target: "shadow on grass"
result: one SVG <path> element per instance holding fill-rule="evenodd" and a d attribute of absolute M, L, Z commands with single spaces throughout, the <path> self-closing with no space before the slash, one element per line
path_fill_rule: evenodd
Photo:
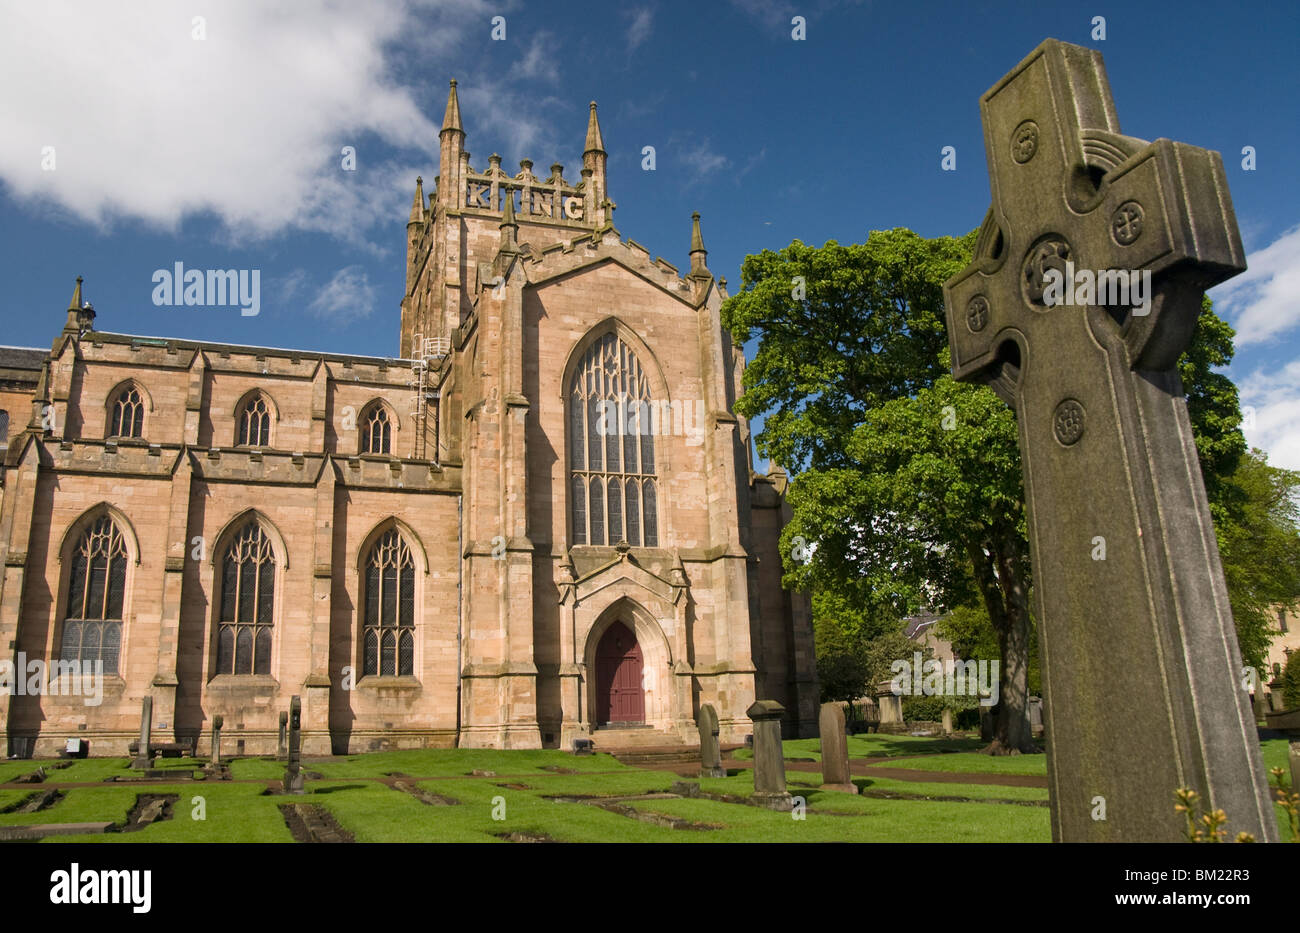
<path fill-rule="evenodd" d="M 355 783 L 324 787 L 315 788 L 310 791 L 311 794 L 328 794 L 343 791 L 357 789 L 367 789 L 374 785 L 368 784 Z"/>

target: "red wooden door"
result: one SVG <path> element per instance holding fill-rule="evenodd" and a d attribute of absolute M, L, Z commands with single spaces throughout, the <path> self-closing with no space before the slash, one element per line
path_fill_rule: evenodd
<path fill-rule="evenodd" d="M 621 622 L 615 622 L 606 630 L 597 647 L 597 723 L 644 723 L 644 699 L 642 689 L 643 658 L 641 650 L 632 631 Z"/>

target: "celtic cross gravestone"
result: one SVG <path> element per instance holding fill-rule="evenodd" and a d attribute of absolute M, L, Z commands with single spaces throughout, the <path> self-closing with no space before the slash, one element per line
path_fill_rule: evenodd
<path fill-rule="evenodd" d="M 944 285 L 954 377 L 988 384 L 1017 411 L 1042 663 L 1054 839 L 1061 841 L 1175 841 L 1181 838 L 1173 791 L 1191 786 L 1208 806 L 1226 811 L 1230 833 L 1247 830 L 1262 842 L 1277 835 L 1247 696 L 1241 686 L 1242 666 L 1177 363 L 1191 338 L 1205 289 L 1243 270 L 1246 264 L 1219 155 L 1165 139 L 1148 142 L 1121 134 L 1101 56 L 1095 51 L 1048 39 L 982 97 L 981 108 L 993 201 L 977 239 L 973 263 Z M 1052 287 L 1079 270 L 1152 283 L 1148 302 L 1084 300 L 1070 306 L 1053 300 Z"/>

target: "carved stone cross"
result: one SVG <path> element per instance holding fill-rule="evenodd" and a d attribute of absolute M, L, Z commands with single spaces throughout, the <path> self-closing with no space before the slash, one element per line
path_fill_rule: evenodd
<path fill-rule="evenodd" d="M 1176 787 L 1195 788 L 1206 807 L 1226 810 L 1231 834 L 1244 830 L 1262 841 L 1276 838 L 1275 821 L 1242 679 L 1242 665 L 1181 384 L 1174 366 L 1190 340 L 1205 289 L 1245 269 L 1245 263 L 1220 157 L 1216 153 L 1163 139 L 1150 143 L 1121 134 L 1101 55 L 1088 49 L 1048 39 L 980 99 L 993 202 L 978 236 L 973 263 L 944 286 L 954 377 L 985 382 L 1017 409 L 1043 674 L 1053 829 L 1057 841 L 1178 841 L 1183 817 L 1174 811 Z M 1148 271 L 1154 294 L 1148 305 L 1062 304 L 1050 286 L 1077 270 L 1117 270 L 1136 283 Z"/>

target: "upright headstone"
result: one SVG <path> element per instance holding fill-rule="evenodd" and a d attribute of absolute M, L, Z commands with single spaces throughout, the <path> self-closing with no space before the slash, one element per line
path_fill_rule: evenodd
<path fill-rule="evenodd" d="M 892 693 L 887 686 L 884 691 L 877 694 L 876 700 L 879 711 L 879 732 L 897 732 L 902 730 L 904 722 L 902 703 L 902 696 Z"/>
<path fill-rule="evenodd" d="M 1043 731 L 1043 722 L 1042 701 L 1040 697 L 1034 696 L 1028 698 L 1028 715 L 1031 733 L 1038 734 Z"/>
<path fill-rule="evenodd" d="M 305 794 L 304 780 L 300 770 L 300 748 L 301 702 L 299 696 L 295 695 L 291 699 L 290 709 L 288 719 L 288 764 L 283 784 L 285 792 L 291 794 Z"/>
<path fill-rule="evenodd" d="M 142 701 L 141 725 L 138 740 L 137 754 L 130 767 L 134 769 L 140 770 L 149 768 L 151 763 L 150 754 L 152 710 L 152 696 L 145 696 Z"/>
<path fill-rule="evenodd" d="M 279 715 L 279 731 L 277 751 L 277 759 L 284 760 L 287 756 L 287 728 L 289 716 L 288 711 L 281 711 Z"/>
<path fill-rule="evenodd" d="M 1262 683 L 1258 683 L 1252 696 L 1252 705 L 1255 721 L 1258 723 L 1264 721 L 1269 710 L 1265 687 Z"/>
<path fill-rule="evenodd" d="M 850 774 L 844 708 L 839 701 L 821 704 L 819 718 L 819 737 L 823 780 L 822 789 L 858 793 L 858 787 L 851 782 Z"/>
<path fill-rule="evenodd" d="M 703 704 L 700 709 L 697 718 L 699 735 L 702 777 L 727 777 L 727 772 L 722 766 L 719 738 L 720 728 L 716 712 L 710 704 Z"/>
<path fill-rule="evenodd" d="M 758 700 L 748 708 L 747 714 L 753 722 L 754 790 L 753 798 L 755 802 L 773 809 L 788 810 L 792 808 L 792 798 L 786 786 L 781 729 L 781 721 L 785 711 L 781 704 L 772 700 Z"/>
<path fill-rule="evenodd" d="M 953 735 L 955 731 L 954 726 L 953 714 L 951 708 L 945 706 L 942 711 L 942 730 L 944 735 Z"/>
<path fill-rule="evenodd" d="M 218 767 L 221 763 L 221 756 L 220 752 L 221 744 L 221 732 L 224 722 L 224 717 L 220 713 L 214 716 L 212 724 L 211 746 L 210 767 Z"/>
<path fill-rule="evenodd" d="M 1208 806 L 1226 811 L 1231 836 L 1243 830 L 1264 841 L 1278 838 L 1267 783 L 1241 681 L 1242 665 L 1177 364 L 1195 329 L 1204 289 L 1243 270 L 1245 263 L 1220 156 L 1163 138 L 1151 143 L 1121 134 L 1100 52 L 1048 39 L 980 99 L 993 202 L 978 236 L 972 264 L 944 285 L 954 377 L 986 383 L 1017 410 L 1046 707 L 1053 836 L 1058 841 L 1179 841 L 1183 826 L 1169 801 L 1181 785 L 1196 789 Z M 1106 819 L 1095 818 L 1104 799 Z"/>

